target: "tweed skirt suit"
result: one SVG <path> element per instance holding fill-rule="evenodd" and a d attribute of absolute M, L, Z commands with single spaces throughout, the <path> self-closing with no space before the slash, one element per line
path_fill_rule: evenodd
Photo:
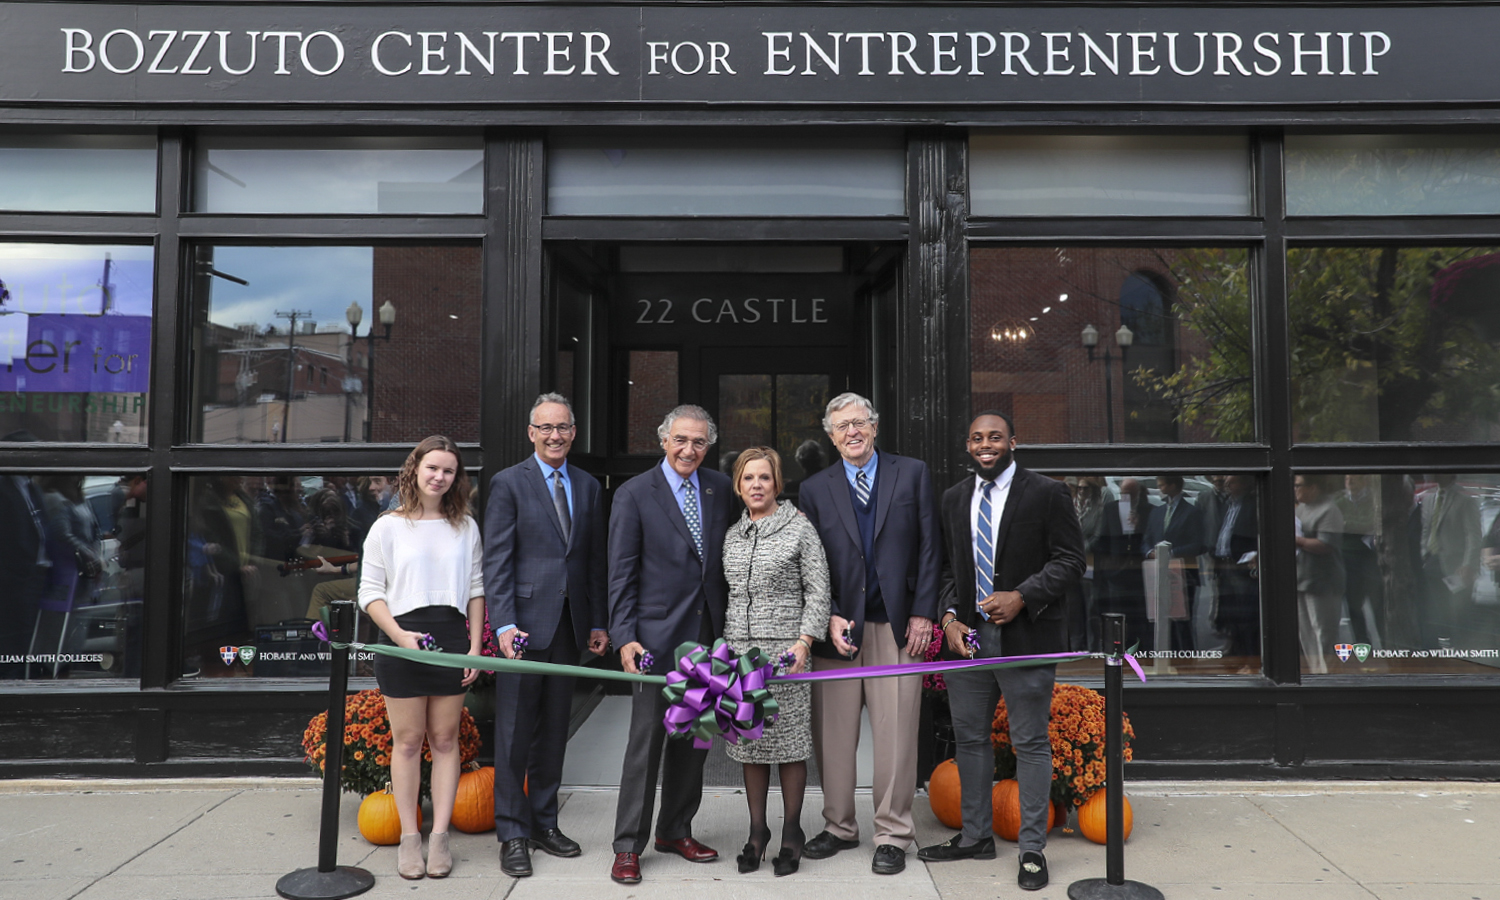
<path fill-rule="evenodd" d="M 830 611 L 829 575 L 825 554 L 816 530 L 792 503 L 782 501 L 772 514 L 754 522 L 744 512 L 724 538 L 723 565 L 729 591 L 724 637 L 738 654 L 757 647 L 773 661 L 805 634 L 817 639 L 826 635 Z M 761 739 L 727 746 L 728 755 L 738 763 L 777 764 L 807 760 L 812 754 L 810 685 L 772 682 L 771 691 L 780 706 L 779 718 L 764 731 Z"/>

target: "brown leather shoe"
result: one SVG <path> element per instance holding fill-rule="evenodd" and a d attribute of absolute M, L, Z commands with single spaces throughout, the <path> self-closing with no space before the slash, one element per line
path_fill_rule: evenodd
<path fill-rule="evenodd" d="M 669 841 L 657 838 L 655 842 L 655 849 L 659 852 L 677 854 L 691 862 L 700 863 L 712 862 L 718 859 L 718 851 L 700 843 L 691 837 L 685 837 Z"/>
<path fill-rule="evenodd" d="M 613 881 L 623 884 L 633 884 L 640 883 L 642 879 L 640 870 L 639 855 L 631 852 L 621 852 L 615 854 L 615 859 L 611 869 L 611 877 Z"/>

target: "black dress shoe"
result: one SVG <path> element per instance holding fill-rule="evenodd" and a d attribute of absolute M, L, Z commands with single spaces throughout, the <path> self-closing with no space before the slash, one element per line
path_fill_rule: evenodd
<path fill-rule="evenodd" d="M 803 852 L 803 856 L 809 859 L 818 860 L 828 858 L 843 850 L 853 849 L 859 846 L 858 840 L 848 840 L 839 838 L 824 830 L 806 843 Z"/>
<path fill-rule="evenodd" d="M 1039 851 L 1027 851 L 1021 854 L 1017 883 L 1024 890 L 1038 890 L 1048 885 L 1048 874 L 1046 861 L 1044 855 Z"/>
<path fill-rule="evenodd" d="M 946 842 L 922 848 L 917 853 L 918 859 L 925 862 L 942 862 L 967 859 L 986 860 L 995 859 L 996 855 L 993 837 L 986 837 L 972 845 L 966 846 L 961 845 L 962 833 L 959 833 Z"/>
<path fill-rule="evenodd" d="M 517 878 L 528 877 L 533 874 L 528 847 L 528 840 L 523 837 L 504 841 L 501 846 L 500 857 L 502 871 L 505 875 Z"/>
<path fill-rule="evenodd" d="M 905 867 L 905 851 L 892 845 L 880 845 L 876 847 L 872 864 L 872 870 L 875 874 L 886 875 L 893 875 L 902 872 Z"/>
<path fill-rule="evenodd" d="M 568 837 L 556 828 L 548 828 L 536 832 L 529 841 L 529 846 L 534 849 L 539 849 L 553 856 L 567 858 L 581 856 L 581 847 L 577 842 Z"/>

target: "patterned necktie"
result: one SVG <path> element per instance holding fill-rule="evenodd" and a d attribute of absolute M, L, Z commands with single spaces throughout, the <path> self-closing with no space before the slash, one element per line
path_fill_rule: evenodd
<path fill-rule="evenodd" d="M 565 542 L 570 541 L 571 533 L 571 516 L 565 487 L 563 482 L 561 470 L 553 472 L 554 484 L 554 491 L 553 496 L 554 504 L 562 529 Z"/>
<path fill-rule="evenodd" d="M 868 509 L 870 502 L 870 492 L 868 480 L 864 470 L 861 469 L 856 471 L 855 488 L 856 497 L 862 509 Z"/>
<path fill-rule="evenodd" d="M 696 494 L 692 482 L 684 480 L 682 488 L 684 496 L 683 501 L 683 513 L 696 549 L 701 559 L 703 551 L 702 527 Z"/>
<path fill-rule="evenodd" d="M 994 487 L 994 482 L 987 481 L 982 486 L 977 525 L 975 562 L 977 577 L 976 607 L 982 606 L 982 601 L 993 592 L 994 556 L 993 531 L 993 508 L 991 498 L 991 491 Z"/>

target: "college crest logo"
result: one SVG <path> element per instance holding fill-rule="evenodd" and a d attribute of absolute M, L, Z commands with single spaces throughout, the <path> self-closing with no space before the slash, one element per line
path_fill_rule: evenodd
<path fill-rule="evenodd" d="M 221 658 L 226 665 L 232 665 L 238 656 L 240 648 L 236 646 L 227 645 L 219 647 Z"/>
<path fill-rule="evenodd" d="M 252 663 L 256 654 L 256 648 L 252 646 L 242 646 L 238 648 L 238 657 L 244 664 L 249 665 Z"/>
<path fill-rule="evenodd" d="M 1347 662 L 1351 655 L 1354 649 L 1354 645 L 1346 643 L 1337 643 L 1334 648 L 1336 655 L 1341 662 Z"/>
<path fill-rule="evenodd" d="M 1362 663 L 1368 660 L 1372 652 L 1372 648 L 1370 644 L 1366 643 L 1359 643 L 1354 645 L 1353 651 L 1355 657 L 1358 662 Z"/>

